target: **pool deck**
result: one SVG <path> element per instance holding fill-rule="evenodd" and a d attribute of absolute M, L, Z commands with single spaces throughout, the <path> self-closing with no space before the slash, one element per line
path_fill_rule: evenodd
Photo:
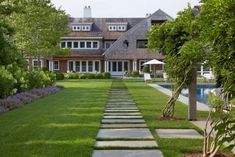
<path fill-rule="evenodd" d="M 172 96 L 172 91 L 168 89 L 164 88 L 157 84 L 147 84 L 150 86 L 169 96 Z M 210 110 L 209 106 L 203 103 L 197 101 L 197 110 L 200 111 L 208 111 Z M 188 106 L 189 98 L 181 94 L 180 95 L 178 99 L 178 101 L 179 101 Z"/>

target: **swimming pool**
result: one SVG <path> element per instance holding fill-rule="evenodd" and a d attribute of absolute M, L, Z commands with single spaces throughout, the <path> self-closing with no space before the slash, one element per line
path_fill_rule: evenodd
<path fill-rule="evenodd" d="M 197 87 L 197 101 L 199 101 L 199 102 L 207 104 L 208 98 L 208 93 L 211 89 L 215 88 L 215 84 L 198 84 Z M 161 84 L 159 85 L 163 87 L 171 90 L 172 89 L 172 85 L 170 84 Z M 188 97 L 188 89 L 183 89 L 181 94 Z"/>

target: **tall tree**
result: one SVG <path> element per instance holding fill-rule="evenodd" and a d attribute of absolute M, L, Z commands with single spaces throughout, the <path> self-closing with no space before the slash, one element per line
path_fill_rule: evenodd
<path fill-rule="evenodd" d="M 184 87 L 188 87 L 193 82 L 192 90 L 196 90 L 195 74 L 196 68 L 199 62 L 203 61 L 203 45 L 198 41 L 199 31 L 200 30 L 195 23 L 196 16 L 199 11 L 198 8 L 192 8 L 189 6 L 188 8 L 181 12 L 175 20 L 167 22 L 161 25 L 156 26 L 149 32 L 148 37 L 149 42 L 148 47 L 151 49 L 159 50 L 165 57 L 165 69 L 168 74 L 170 79 L 175 83 L 175 87 L 172 96 L 167 103 L 162 113 L 163 117 L 173 117 L 174 115 L 175 103 L 181 92 Z M 196 105 L 194 100 L 194 104 L 190 106 L 189 111 L 189 119 L 192 120 L 196 119 Z M 196 99 L 196 95 L 190 95 L 190 99 Z"/>
<path fill-rule="evenodd" d="M 35 57 L 48 56 L 55 55 L 53 54 L 67 53 L 67 51 L 60 50 L 59 43 L 61 36 L 67 33 L 68 29 L 68 17 L 63 10 L 57 9 L 51 4 L 50 0 L 23 0 L 18 2 L 18 7 L 23 8 L 23 12 L 14 14 L 10 19 L 11 23 L 15 27 L 16 31 L 15 38 L 17 48 L 21 50 L 22 53 L 26 55 Z"/>
<path fill-rule="evenodd" d="M 211 65 L 214 67 L 214 71 L 216 72 L 218 80 L 225 91 L 231 92 L 235 94 L 235 36 L 235 0 L 202 0 L 203 4 L 202 5 L 202 10 L 200 14 L 200 22 L 202 26 L 203 30 L 201 34 L 201 40 L 209 46 L 210 59 L 209 60 Z"/>

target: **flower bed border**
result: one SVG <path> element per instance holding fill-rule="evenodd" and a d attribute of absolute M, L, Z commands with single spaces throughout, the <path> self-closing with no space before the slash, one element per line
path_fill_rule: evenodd
<path fill-rule="evenodd" d="M 18 93 L 12 96 L 7 97 L 3 99 L 0 99 L 0 112 L 7 112 L 9 111 L 25 105 L 34 101 L 35 100 L 40 99 L 46 97 L 63 89 L 63 87 L 61 86 L 46 86 L 48 87 L 40 88 L 35 88 L 25 92 Z"/>

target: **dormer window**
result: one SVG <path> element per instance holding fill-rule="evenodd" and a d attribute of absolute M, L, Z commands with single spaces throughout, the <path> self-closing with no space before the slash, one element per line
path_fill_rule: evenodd
<path fill-rule="evenodd" d="M 108 30 L 111 31 L 126 31 L 127 29 L 127 24 L 129 23 L 108 23 Z"/>
<path fill-rule="evenodd" d="M 91 31 L 92 25 L 92 23 L 77 23 L 79 24 L 75 24 L 72 26 L 72 30 L 75 31 Z"/>

